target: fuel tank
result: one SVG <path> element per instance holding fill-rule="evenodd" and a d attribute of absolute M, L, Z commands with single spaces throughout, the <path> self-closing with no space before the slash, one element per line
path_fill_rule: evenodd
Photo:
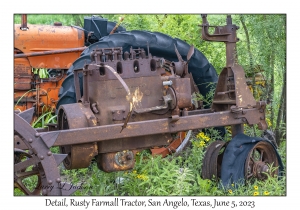
<path fill-rule="evenodd" d="M 85 38 L 83 31 L 73 27 L 68 26 L 56 25 L 34 25 L 28 24 L 28 30 L 20 30 L 21 24 L 15 24 L 14 31 L 14 47 L 20 51 L 24 53 L 30 53 L 47 51 L 52 50 L 60 50 L 72 48 L 84 47 Z M 73 52 L 57 54 L 38 56 L 32 57 L 28 57 L 30 64 L 33 68 L 43 68 L 68 69 L 77 58 L 80 57 L 81 51 L 77 52 Z"/>

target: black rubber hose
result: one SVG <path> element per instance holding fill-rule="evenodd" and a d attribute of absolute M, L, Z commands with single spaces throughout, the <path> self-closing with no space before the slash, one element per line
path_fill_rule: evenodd
<path fill-rule="evenodd" d="M 83 68 L 84 64 L 90 63 L 90 53 L 93 49 L 100 48 L 122 47 L 124 52 L 129 51 L 130 47 L 134 48 L 143 48 L 147 53 L 147 45 L 149 45 L 149 51 L 153 56 L 162 57 L 171 61 L 178 61 L 175 51 L 175 45 L 185 61 L 190 47 L 190 45 L 183 41 L 158 32 L 151 32 L 135 30 L 133 31 L 126 31 L 109 35 L 102 38 L 96 43 L 89 46 L 73 64 L 69 69 L 67 73 L 68 75 L 62 84 L 62 86 L 59 92 L 59 100 L 57 104 L 57 110 L 60 105 L 72 103 L 76 103 L 73 72 L 74 69 Z M 210 90 L 211 86 L 207 86 L 212 83 L 217 84 L 218 76 L 216 71 L 206 58 L 199 50 L 195 49 L 194 53 L 189 62 L 189 72 L 191 72 L 195 82 L 197 85 L 201 94 L 205 96 Z M 81 83 L 82 85 L 82 78 L 80 78 Z"/>

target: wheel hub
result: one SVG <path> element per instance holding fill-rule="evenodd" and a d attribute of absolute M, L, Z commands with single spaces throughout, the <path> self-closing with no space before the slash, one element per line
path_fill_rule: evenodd
<path fill-rule="evenodd" d="M 267 164 L 265 162 L 261 161 L 257 161 L 254 163 L 253 170 L 253 176 L 261 180 L 266 179 L 267 177 L 265 173 L 268 173 L 269 172 L 269 168 Z"/>
<path fill-rule="evenodd" d="M 264 180 L 268 178 L 267 174 L 269 174 L 273 176 L 278 173 L 278 161 L 275 150 L 274 149 L 272 145 L 266 141 L 261 141 L 254 145 L 254 146 L 250 151 L 246 159 L 245 166 L 245 179 L 256 178 L 260 180 Z M 275 168 L 275 170 L 270 171 L 271 167 L 271 166 Z"/>

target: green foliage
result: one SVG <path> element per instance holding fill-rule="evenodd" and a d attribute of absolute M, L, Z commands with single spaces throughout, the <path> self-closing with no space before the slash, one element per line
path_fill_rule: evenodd
<path fill-rule="evenodd" d="M 47 69 L 45 68 L 32 68 L 32 72 L 37 75 L 39 75 L 39 78 L 49 78 L 49 74 Z"/>
<path fill-rule="evenodd" d="M 42 128 L 47 127 L 47 124 L 52 123 L 56 123 L 57 121 L 57 116 L 53 114 L 53 110 L 51 109 L 49 109 L 51 110 L 47 109 L 44 105 L 42 109 L 42 114 L 35 120 L 34 121 L 33 120 L 32 127 L 37 128 Z"/>
<path fill-rule="evenodd" d="M 15 105 L 15 109 L 17 107 L 20 102 L 25 96 L 34 91 L 36 91 L 36 89 L 31 89 L 27 91 L 18 99 L 18 100 Z"/>
<path fill-rule="evenodd" d="M 79 185 L 82 183 L 83 189 L 76 191 L 75 195 L 90 195 L 139 196 L 167 196 L 171 195 L 184 196 L 202 196 L 206 195 L 211 196 L 247 196 L 262 195 L 286 195 L 286 182 L 285 175 L 279 178 L 269 176 L 267 180 L 261 181 L 255 179 L 248 181 L 245 185 L 230 189 L 230 190 L 222 188 L 217 180 L 210 180 L 202 179 L 200 175 L 201 173 L 202 161 L 205 154 L 205 149 L 209 143 L 219 137 L 211 138 L 211 134 L 201 134 L 201 132 L 192 138 L 192 147 L 186 150 L 182 155 L 177 157 L 171 156 L 164 158 L 157 156 L 153 157 L 147 150 L 137 154 L 136 159 L 136 164 L 133 170 L 126 171 L 107 173 L 100 171 L 94 162 L 89 168 L 68 171 L 64 170 L 62 178 L 70 182 L 75 185 Z M 199 143 L 208 138 L 204 145 Z M 212 129 L 212 135 L 218 136 Z"/>
<path fill-rule="evenodd" d="M 206 108 L 210 108 L 209 106 L 211 105 L 214 97 L 215 91 L 216 88 L 214 83 L 208 83 L 206 87 L 209 88 L 209 91 L 205 96 L 199 93 L 196 93 L 195 96 L 194 100 L 198 101 L 202 101 L 205 106 L 203 107 Z"/>
<path fill-rule="evenodd" d="M 160 156 L 152 156 L 148 149 L 136 154 L 136 162 L 135 166 L 132 170 L 107 173 L 99 170 L 95 161 L 87 168 L 81 169 L 66 170 L 61 163 L 59 167 L 61 171 L 61 177 L 62 181 L 71 183 L 74 186 L 83 186 L 73 194 L 79 196 L 91 196 L 95 195 L 100 196 L 167 196 L 171 195 L 178 196 L 237 196 L 272 195 L 286 195 L 286 181 L 285 174 L 279 177 L 270 177 L 268 174 L 268 179 L 264 181 L 260 181 L 255 179 L 249 181 L 244 185 L 237 188 L 227 189 L 222 188 L 217 179 L 211 180 L 202 179 L 200 175 L 202 170 L 202 163 L 205 153 L 205 148 L 212 142 L 220 138 L 219 132 L 211 128 L 204 131 L 194 132 L 191 138 L 191 146 L 184 151 L 180 156 L 170 156 L 163 158 Z M 284 165 L 286 164 L 286 147 L 284 142 L 279 149 Z M 34 186 L 34 180 L 27 180 L 29 186 Z M 20 191 L 15 188 L 15 195 L 23 195 Z M 57 153 L 59 147 L 51 148 L 52 152 Z M 271 168 L 270 172 L 276 168 Z"/>
<path fill-rule="evenodd" d="M 75 22 L 72 14 L 28 14 L 27 17 L 27 23 L 30 24 L 38 24 L 49 25 L 53 25 L 55 21 L 56 22 L 60 22 L 64 25 L 74 25 Z M 14 16 L 14 20 L 15 24 L 20 24 L 21 22 L 21 15 L 15 14 Z"/>

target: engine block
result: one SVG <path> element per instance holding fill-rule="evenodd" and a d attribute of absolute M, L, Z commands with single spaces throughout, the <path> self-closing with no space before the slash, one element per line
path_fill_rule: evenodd
<path fill-rule="evenodd" d="M 74 75 L 76 94 L 77 104 L 62 105 L 59 111 L 58 121 L 60 129 L 90 127 L 117 124 L 123 124 L 121 131 L 125 128 L 128 122 L 136 122 L 150 120 L 170 118 L 181 115 L 183 109 L 192 109 L 192 92 L 190 78 L 183 78 L 176 74 L 176 64 L 162 58 L 154 57 L 148 52 L 148 57 L 143 49 L 131 49 L 129 53 L 125 51 L 123 59 L 123 55 L 122 48 L 101 48 L 91 52 L 91 63 L 85 65 L 83 69 L 74 70 Z M 75 145 L 62 147 L 62 152 L 71 151 L 73 158 L 69 157 L 69 163 L 66 167 L 70 169 L 85 167 L 90 164 L 91 158 L 97 155 L 99 168 L 105 171 L 126 170 L 134 166 L 133 154 L 134 150 L 158 146 L 164 146 L 168 145 L 176 138 L 176 134 L 160 134 L 141 138 L 123 136 L 125 137 L 121 140 L 115 140 L 86 144 L 83 151 L 83 145 Z M 81 96 L 79 81 L 81 73 L 83 81 L 83 95 Z M 63 119 L 64 114 L 68 120 L 65 123 Z M 177 67 L 178 72 L 182 75 L 182 70 Z"/>

